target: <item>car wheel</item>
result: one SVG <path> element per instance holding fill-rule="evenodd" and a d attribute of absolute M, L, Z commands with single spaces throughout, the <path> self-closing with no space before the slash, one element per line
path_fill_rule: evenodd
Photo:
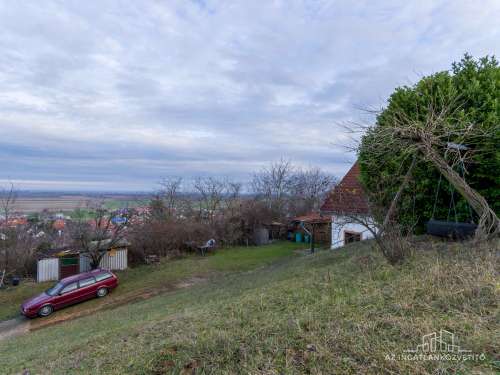
<path fill-rule="evenodd" d="M 104 288 L 99 288 L 97 291 L 97 295 L 99 298 L 104 297 L 108 294 L 108 289 L 103 287 Z"/>
<path fill-rule="evenodd" d="M 50 315 L 53 311 L 53 307 L 49 305 L 45 305 L 47 306 L 43 306 L 38 312 L 38 315 L 42 317 L 45 317 Z"/>

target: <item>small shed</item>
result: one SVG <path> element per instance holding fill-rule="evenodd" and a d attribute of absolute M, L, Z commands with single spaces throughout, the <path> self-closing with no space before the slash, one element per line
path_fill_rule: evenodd
<path fill-rule="evenodd" d="M 311 241 L 310 234 L 314 233 L 314 242 L 322 244 L 330 244 L 331 238 L 331 217 L 322 215 L 319 213 L 309 213 L 309 214 L 292 218 L 289 230 L 290 235 L 289 239 L 299 242 L 305 242 L 309 243 Z"/>
<path fill-rule="evenodd" d="M 269 229 L 263 226 L 259 226 L 255 228 L 254 227 L 253 235 L 252 239 L 254 244 L 258 246 L 268 244 L 270 243 L 270 234 Z"/>
<path fill-rule="evenodd" d="M 269 233 L 269 238 L 272 240 L 278 240 L 285 239 L 287 231 L 287 225 L 283 223 L 276 221 L 271 221 L 273 222 L 263 224 L 267 229 L 268 227 Z"/>
<path fill-rule="evenodd" d="M 41 282 L 55 280 L 59 280 L 66 277 L 91 270 L 90 259 L 87 254 L 69 247 L 64 248 L 52 249 L 40 255 L 37 264 L 37 282 Z M 128 266 L 128 248 L 129 244 L 126 240 L 122 240 L 112 246 L 108 246 L 111 241 L 106 241 L 101 244 L 105 253 L 100 262 L 100 268 L 111 270 L 125 270 Z"/>

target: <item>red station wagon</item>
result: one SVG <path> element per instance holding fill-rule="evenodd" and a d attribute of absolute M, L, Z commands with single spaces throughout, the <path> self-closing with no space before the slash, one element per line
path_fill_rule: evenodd
<path fill-rule="evenodd" d="M 21 306 L 21 313 L 27 317 L 46 316 L 50 315 L 53 311 L 82 301 L 96 297 L 104 297 L 113 289 L 118 285 L 118 279 L 112 272 L 105 270 L 97 269 L 92 271 L 68 277 L 60 280 L 56 285 L 42 293 L 25 301 Z"/>

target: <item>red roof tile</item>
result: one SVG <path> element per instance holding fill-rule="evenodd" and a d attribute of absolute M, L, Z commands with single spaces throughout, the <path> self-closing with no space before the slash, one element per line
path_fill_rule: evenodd
<path fill-rule="evenodd" d="M 359 181 L 360 171 L 358 163 L 356 162 L 347 173 L 336 187 L 331 192 L 321 208 L 321 212 L 345 213 L 350 214 L 368 214 L 369 210 L 367 198 Z"/>
<path fill-rule="evenodd" d="M 53 228 L 56 230 L 63 230 L 65 228 L 65 224 L 64 220 L 60 219 L 56 219 L 53 224 Z"/>
<path fill-rule="evenodd" d="M 331 220 L 331 218 L 327 216 L 324 216 L 319 213 L 310 213 L 308 214 L 303 216 L 299 216 L 292 219 L 293 222 L 297 222 L 316 223 L 329 223 Z"/>

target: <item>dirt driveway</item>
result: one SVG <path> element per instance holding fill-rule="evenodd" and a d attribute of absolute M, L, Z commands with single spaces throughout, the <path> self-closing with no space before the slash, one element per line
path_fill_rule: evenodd
<path fill-rule="evenodd" d="M 22 316 L 5 321 L 0 322 L 0 341 L 6 339 L 44 328 L 67 321 L 94 314 L 96 312 L 114 308 L 127 304 L 142 301 L 158 295 L 193 286 L 204 282 L 208 279 L 201 277 L 192 277 L 173 284 L 168 284 L 153 290 L 141 290 L 116 296 L 111 293 L 105 298 L 99 301 L 101 303 L 93 304 L 82 303 L 72 308 L 57 311 L 50 316 L 45 318 L 29 319 Z"/>
<path fill-rule="evenodd" d="M 12 319 L 6 321 L 0 322 L 0 341 L 7 338 L 17 336 L 29 332 L 30 320 L 20 315 L 19 317 Z"/>

